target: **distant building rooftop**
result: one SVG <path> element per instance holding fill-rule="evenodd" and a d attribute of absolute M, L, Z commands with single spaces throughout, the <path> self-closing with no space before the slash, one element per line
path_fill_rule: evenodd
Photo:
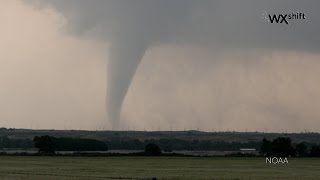
<path fill-rule="evenodd" d="M 255 148 L 240 148 L 240 152 L 243 154 L 257 154 L 257 152 Z"/>
<path fill-rule="evenodd" d="M 254 148 L 240 148 L 240 151 L 256 151 L 256 149 Z"/>

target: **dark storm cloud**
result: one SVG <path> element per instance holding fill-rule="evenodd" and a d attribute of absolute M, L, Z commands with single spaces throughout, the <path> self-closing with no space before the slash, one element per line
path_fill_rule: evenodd
<path fill-rule="evenodd" d="M 320 30 L 319 1 L 310 1 L 288 0 L 282 1 L 228 0 L 124 0 L 43 0 L 37 2 L 42 6 L 51 6 L 63 13 L 68 20 L 70 31 L 76 35 L 89 34 L 110 43 L 111 49 L 108 66 L 107 101 L 109 120 L 114 121 L 115 127 L 117 127 L 121 107 L 132 79 L 141 60 L 148 48 L 163 44 L 168 44 L 201 46 L 213 48 L 239 48 L 250 49 L 259 48 L 275 50 L 281 49 L 299 51 L 318 51 L 320 46 L 320 38 L 317 34 Z M 289 25 L 283 24 L 272 24 L 265 22 L 264 12 L 268 13 L 283 14 L 297 12 L 302 12 L 306 14 L 306 20 L 292 20 Z"/>
<path fill-rule="evenodd" d="M 70 21 L 70 26 L 74 33 L 83 33 L 95 29 L 99 32 L 100 36 L 109 40 L 125 34 L 134 35 L 141 34 L 141 38 L 150 43 L 189 43 L 209 45 L 217 45 L 243 47 L 256 47 L 314 49 L 319 47 L 319 38 L 316 34 L 320 29 L 320 17 L 318 13 L 320 2 L 315 0 L 301 1 L 296 0 L 276 1 L 265 1 L 243 0 L 239 1 L 223 0 L 200 0 L 198 1 L 188 0 L 95 0 L 91 1 L 83 0 L 47 0 L 39 2 L 43 4 L 46 2 L 65 14 Z M 306 20 L 293 20 L 289 27 L 282 24 L 270 24 L 266 23 L 263 15 L 265 11 L 269 13 L 283 13 L 304 12 L 306 15 Z"/>

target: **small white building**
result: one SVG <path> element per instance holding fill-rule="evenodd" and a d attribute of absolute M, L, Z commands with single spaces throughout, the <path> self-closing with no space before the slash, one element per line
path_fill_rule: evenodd
<path fill-rule="evenodd" d="M 243 154 L 257 154 L 257 150 L 254 148 L 240 148 L 240 152 Z"/>

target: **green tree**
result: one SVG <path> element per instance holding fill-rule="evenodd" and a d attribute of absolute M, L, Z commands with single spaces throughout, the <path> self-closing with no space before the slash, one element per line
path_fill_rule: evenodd
<path fill-rule="evenodd" d="M 296 145 L 296 149 L 298 156 L 303 157 L 305 157 L 307 154 L 307 147 L 304 143 L 300 143 Z"/>
<path fill-rule="evenodd" d="M 271 141 L 270 141 L 265 138 L 263 138 L 262 143 L 260 149 L 260 153 L 265 156 L 271 156 L 272 152 L 272 145 Z"/>
<path fill-rule="evenodd" d="M 310 151 L 310 156 L 313 157 L 320 157 L 320 145 L 316 146 L 312 146 L 311 150 Z"/>
<path fill-rule="evenodd" d="M 35 136 L 33 141 L 36 148 L 38 148 L 39 153 L 52 154 L 56 153 L 55 152 L 55 144 L 53 138 L 54 137 L 48 136 Z"/>
<path fill-rule="evenodd" d="M 162 153 L 160 147 L 157 145 L 153 143 L 150 143 L 146 145 L 145 150 L 145 154 L 148 155 L 160 155 Z"/>
<path fill-rule="evenodd" d="M 294 156 L 296 155 L 296 151 L 295 150 L 292 146 L 291 143 L 291 139 L 289 138 L 279 137 L 275 139 L 274 139 L 272 143 L 272 154 L 273 156 L 282 157 Z"/>

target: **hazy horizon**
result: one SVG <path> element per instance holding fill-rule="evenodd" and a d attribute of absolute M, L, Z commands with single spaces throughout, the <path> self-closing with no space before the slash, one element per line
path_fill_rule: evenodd
<path fill-rule="evenodd" d="M 320 30 L 319 1 L 270 1 L 266 2 L 248 0 L 240 1 L 220 1 L 164 0 L 160 1 L 136 0 L 77 1 L 23 0 L 2 0 L 0 4 L 0 127 L 13 128 L 52 129 L 112 130 L 112 118 L 119 118 L 119 130 L 187 130 L 218 131 L 303 132 L 307 131 L 320 132 L 320 87 L 318 77 L 320 77 L 320 39 L 317 34 Z M 306 13 L 306 20 L 293 21 L 288 25 L 267 23 L 263 16 L 263 12 L 278 13 L 290 13 L 299 11 Z M 106 114 L 108 110 L 115 112 L 111 116 Z M 124 59 L 121 63 L 116 59 Z"/>

